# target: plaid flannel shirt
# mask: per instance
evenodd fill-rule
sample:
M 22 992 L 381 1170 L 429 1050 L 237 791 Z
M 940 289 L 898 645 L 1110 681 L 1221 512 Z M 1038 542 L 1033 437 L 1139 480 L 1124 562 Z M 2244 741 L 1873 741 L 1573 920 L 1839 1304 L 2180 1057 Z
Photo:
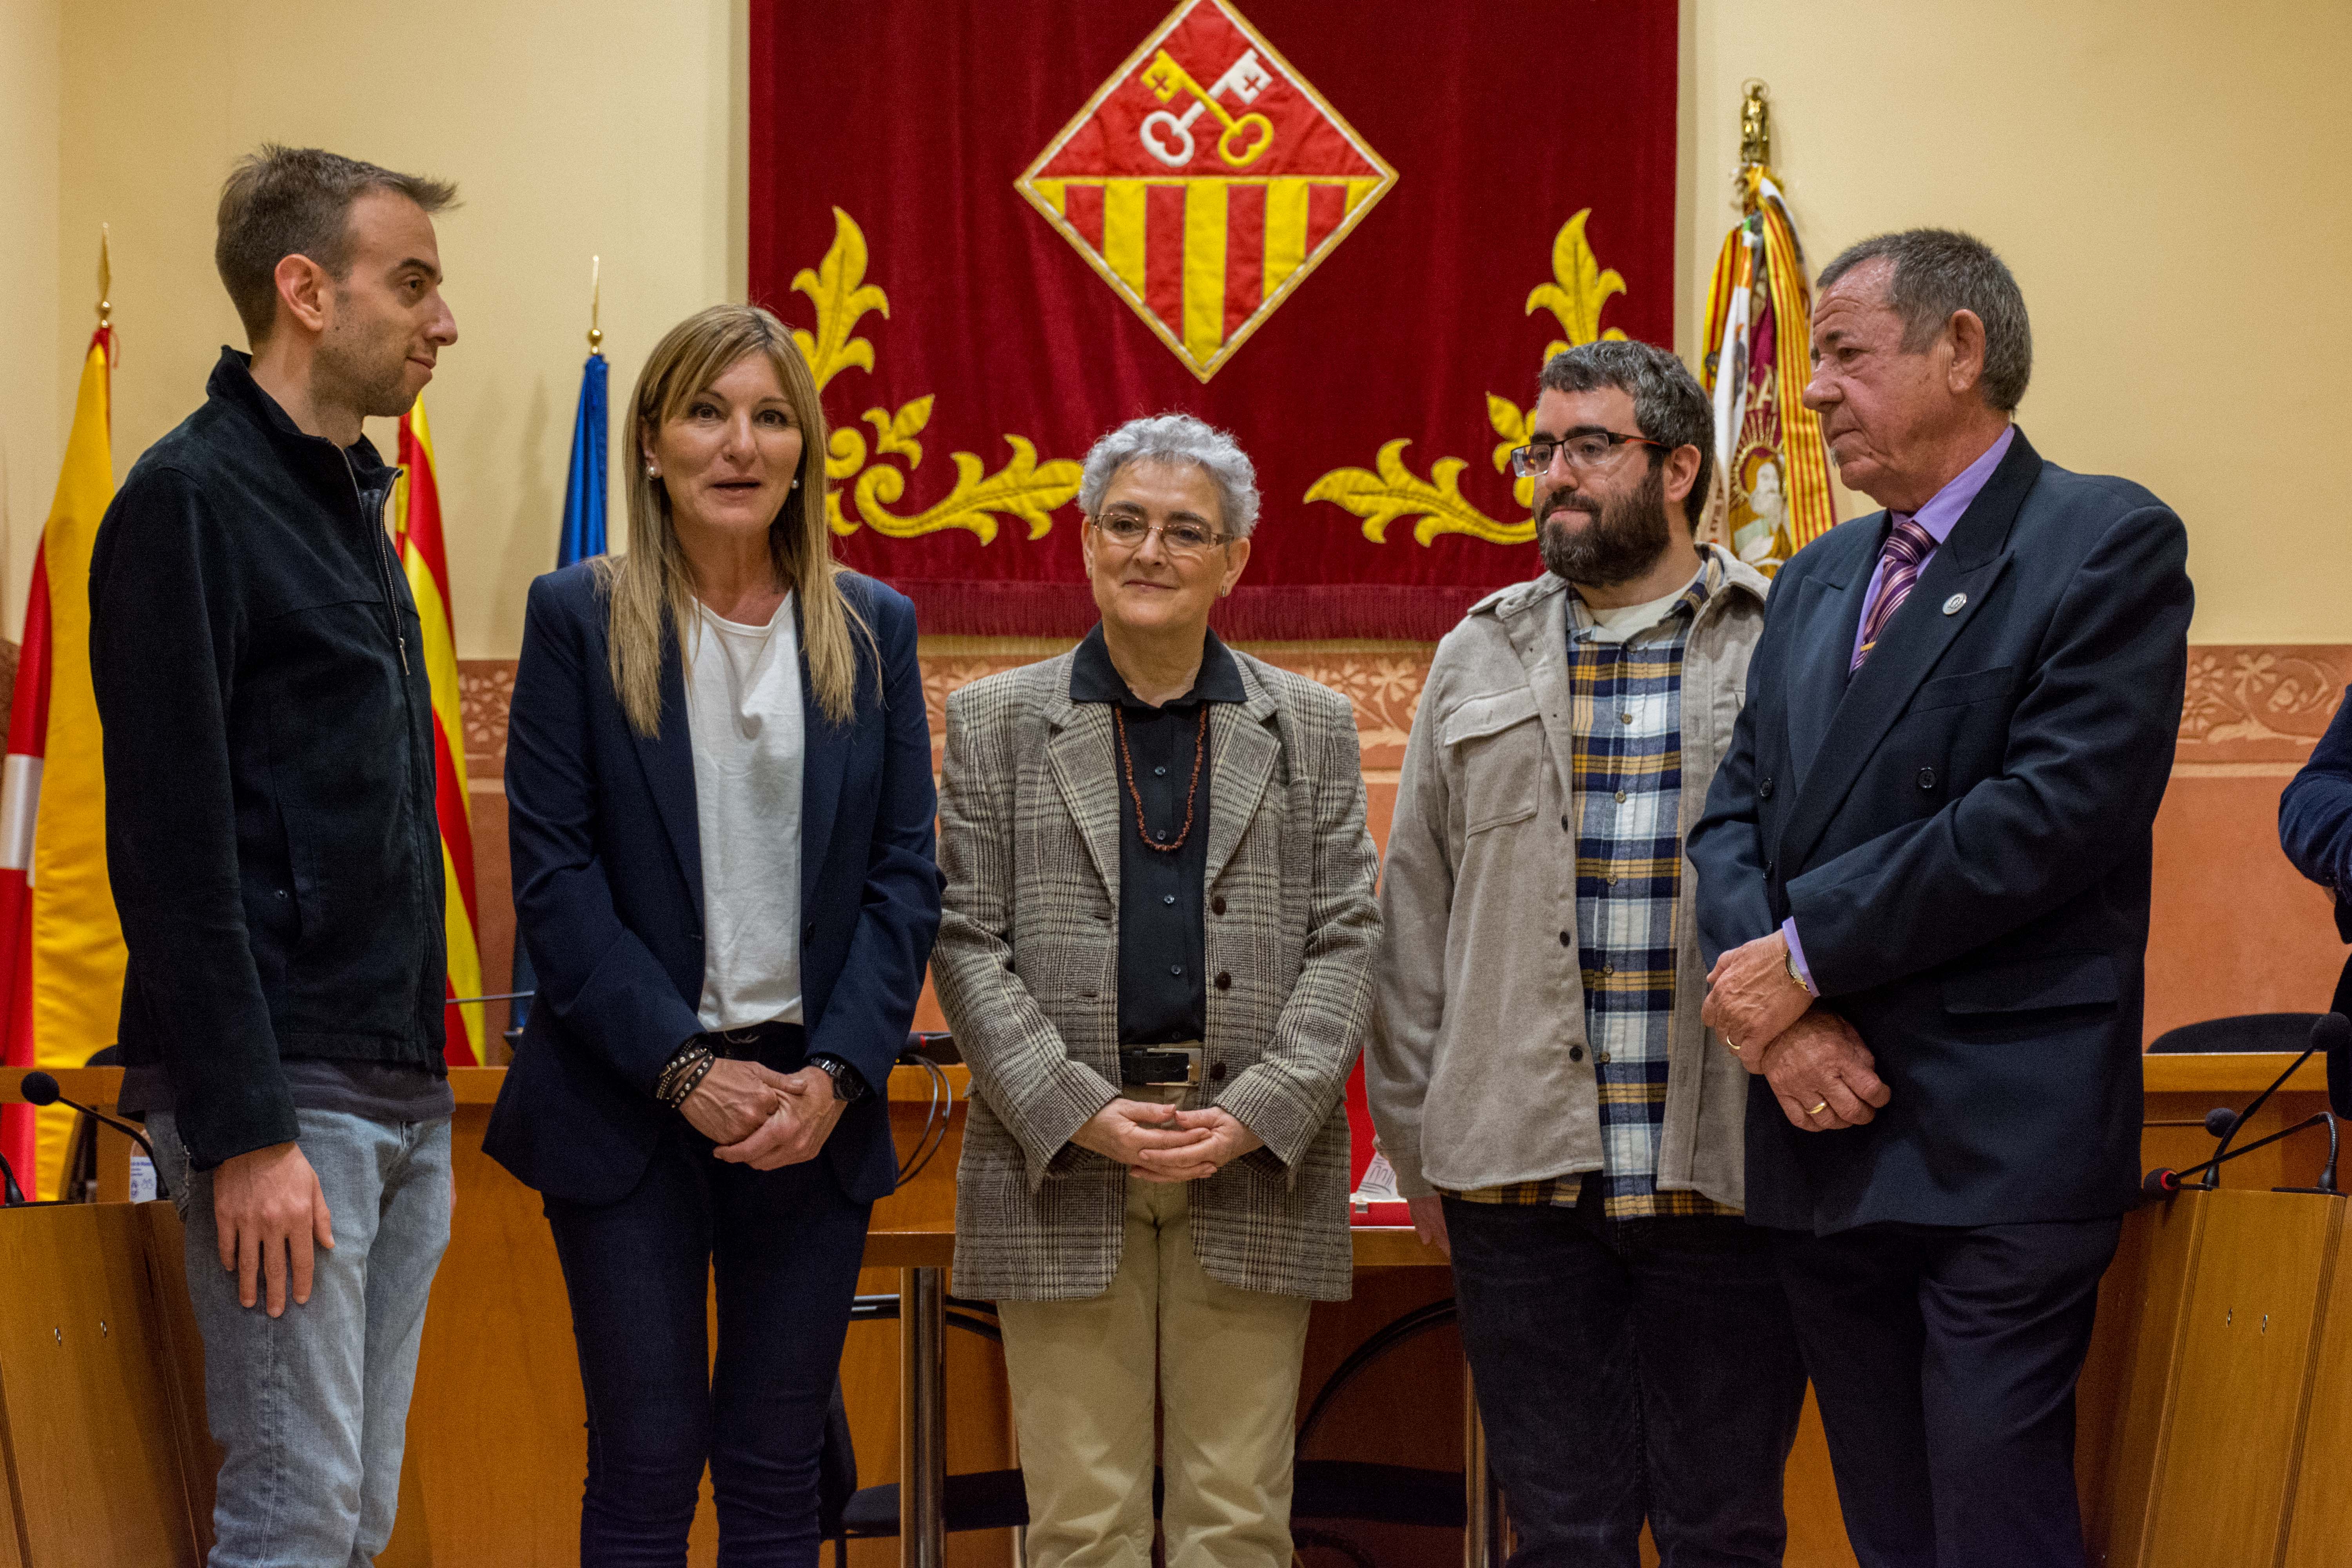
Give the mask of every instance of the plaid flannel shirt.
M 1580 596 L 1570 595 L 1569 667 L 1571 700 L 1573 789 L 1579 823 L 1576 868 L 1578 935 L 1589 1047 L 1599 1080 L 1606 1215 L 1611 1219 L 1673 1215 L 1735 1215 L 1739 1212 L 1693 1192 L 1658 1190 L 1655 1180 L 1665 1106 L 1683 858 L 1677 814 L 1681 778 L 1681 682 L 1685 647 L 1700 607 L 1722 582 L 1721 562 L 1710 551 L 1700 572 L 1661 619 L 1619 641 L 1604 637 Z M 1588 1178 L 1574 1174 L 1450 1194 L 1465 1201 L 1510 1205 L 1575 1205 Z

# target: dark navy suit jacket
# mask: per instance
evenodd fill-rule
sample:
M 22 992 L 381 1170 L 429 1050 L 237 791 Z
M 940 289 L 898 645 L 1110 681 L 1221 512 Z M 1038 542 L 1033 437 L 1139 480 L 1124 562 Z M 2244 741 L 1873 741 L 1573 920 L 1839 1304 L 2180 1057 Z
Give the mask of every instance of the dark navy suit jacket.
M 517 933 L 527 944 L 540 990 L 485 1138 L 485 1151 L 528 1184 L 559 1199 L 592 1204 L 617 1201 L 637 1184 L 664 1130 L 677 1121 L 651 1093 L 661 1067 L 700 1027 L 697 1014 L 704 982 L 703 891 L 692 753 L 677 643 L 666 647 L 661 733 L 648 740 L 631 730 L 607 673 L 607 611 L 588 563 L 540 577 L 532 585 L 510 714 L 506 775 Z M 912 604 L 885 584 L 845 574 L 841 589 L 871 626 L 882 654 L 879 670 L 859 637 L 856 705 L 847 724 L 827 721 L 802 669 L 805 742 L 802 823 L 802 989 L 808 1050 L 841 1056 L 877 1091 L 843 1114 L 821 1155 L 853 1200 L 887 1196 L 895 1184 L 896 1160 L 883 1094 L 895 1057 L 904 1046 L 939 923 L 943 881 L 934 864 L 935 793 Z
M 2308 762 L 2283 793 L 2279 816 L 2282 845 L 2289 858 L 2305 877 L 2334 892 L 2338 935 L 2352 942 L 2352 692 L 2348 692 Z M 2330 1011 L 2352 1014 L 2352 959 L 2347 959 L 2330 1005 Z
M 1826 1233 L 1876 1221 L 1960 1226 L 2108 1216 L 2137 1201 L 2144 973 L 2154 818 L 2169 776 L 2183 696 L 2191 594 L 2181 521 L 2142 487 L 2045 464 L 2021 434 L 1850 681 L 1846 672 L 1868 583 L 1890 522 L 1884 511 L 1844 523 L 1795 556 L 1775 582 L 1732 743 L 1688 842 L 1705 959 L 1773 931 L 1792 913 L 1815 985 L 1868 1044 L 1893 1099 L 1865 1127 L 1820 1133 L 1790 1127 L 1761 1077 L 1751 1080 L 1747 1122 L 1748 1218 L 1762 1225 Z

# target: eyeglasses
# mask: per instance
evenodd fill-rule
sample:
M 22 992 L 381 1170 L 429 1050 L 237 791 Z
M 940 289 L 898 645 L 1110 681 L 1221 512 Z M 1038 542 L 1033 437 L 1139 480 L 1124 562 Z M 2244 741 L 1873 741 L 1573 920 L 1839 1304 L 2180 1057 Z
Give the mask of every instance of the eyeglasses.
M 1201 523 L 1181 521 L 1153 524 L 1133 515 L 1121 513 L 1091 519 L 1096 529 L 1124 551 L 1139 550 L 1147 536 L 1157 530 L 1164 550 L 1171 555 L 1198 556 L 1214 546 L 1229 543 L 1233 536 L 1214 532 Z
M 1536 478 L 1549 471 L 1555 453 L 1564 454 L 1572 471 L 1594 472 L 1611 462 L 1618 447 L 1628 444 L 1642 444 L 1670 451 L 1665 443 L 1609 431 L 1585 431 L 1560 441 L 1539 439 L 1514 449 L 1510 455 L 1513 470 L 1519 478 Z

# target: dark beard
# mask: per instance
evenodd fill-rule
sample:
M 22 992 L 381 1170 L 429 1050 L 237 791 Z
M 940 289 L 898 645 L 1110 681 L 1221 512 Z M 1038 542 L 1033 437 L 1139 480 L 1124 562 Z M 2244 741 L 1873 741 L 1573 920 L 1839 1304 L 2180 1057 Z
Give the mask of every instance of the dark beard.
M 1647 573 L 1672 542 L 1666 511 L 1662 465 L 1653 464 L 1644 483 L 1632 494 L 1601 501 L 1562 494 L 1552 498 L 1538 520 L 1538 538 L 1542 557 L 1549 570 L 1571 583 L 1604 587 L 1633 580 Z M 1552 521 L 1562 511 L 1583 511 L 1592 520 L 1571 538 L 1567 523 Z

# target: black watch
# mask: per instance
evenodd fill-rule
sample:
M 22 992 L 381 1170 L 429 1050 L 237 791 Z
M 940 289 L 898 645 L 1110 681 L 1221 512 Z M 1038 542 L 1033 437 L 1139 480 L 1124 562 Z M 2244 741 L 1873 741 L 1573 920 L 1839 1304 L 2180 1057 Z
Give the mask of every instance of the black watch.
M 835 1056 L 823 1055 L 811 1058 L 810 1064 L 824 1072 L 832 1079 L 835 1098 L 843 1103 L 854 1104 L 865 1099 L 871 1091 L 864 1078 L 851 1064 Z

